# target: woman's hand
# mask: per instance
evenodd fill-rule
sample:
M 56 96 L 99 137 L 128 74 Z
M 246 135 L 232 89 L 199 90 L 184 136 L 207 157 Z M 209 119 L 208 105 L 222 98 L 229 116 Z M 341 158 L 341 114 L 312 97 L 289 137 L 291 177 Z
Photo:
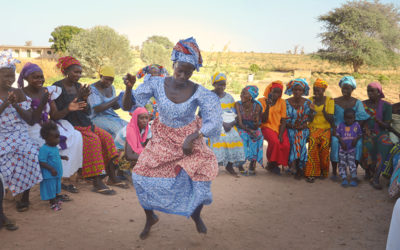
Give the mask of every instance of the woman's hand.
M 14 92 L 13 91 L 9 91 L 8 94 L 7 102 L 12 105 L 15 105 L 17 102 L 17 98 Z
M 128 73 L 123 79 L 124 81 L 124 83 L 126 87 L 126 89 L 132 89 L 136 82 L 136 76 L 132 75 Z
M 90 89 L 90 87 L 86 84 L 84 85 L 79 89 L 78 94 L 78 98 L 80 98 L 85 101 L 86 101 L 91 92 Z
M 58 172 L 53 168 L 52 167 L 50 171 L 52 176 L 57 176 Z
M 188 155 L 192 154 L 193 148 L 193 141 L 199 137 L 199 133 L 198 132 L 187 136 L 183 144 L 182 148 L 185 155 Z
M 79 102 L 78 103 L 77 98 L 75 98 L 68 106 L 68 111 L 70 112 L 77 111 L 85 109 L 85 108 L 87 105 L 87 103 L 83 101 Z

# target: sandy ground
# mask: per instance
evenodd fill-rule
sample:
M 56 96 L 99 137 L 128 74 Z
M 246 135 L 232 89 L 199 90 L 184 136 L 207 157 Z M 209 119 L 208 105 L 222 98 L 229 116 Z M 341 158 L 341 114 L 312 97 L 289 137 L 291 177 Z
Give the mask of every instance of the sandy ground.
M 342 188 L 338 183 L 334 183 L 329 180 L 318 180 L 313 184 L 296 180 L 289 176 L 276 176 L 259 168 L 256 177 L 246 177 L 234 178 L 222 170 L 212 185 L 214 202 L 203 210 L 203 218 L 208 228 L 208 235 L 199 235 L 192 221 L 184 217 L 159 213 L 160 221 L 154 227 L 148 240 L 140 240 L 138 236 L 144 224 L 144 215 L 132 186 L 129 190 L 116 189 L 117 194 L 113 196 L 105 196 L 91 192 L 91 184 L 79 183 L 80 194 L 70 194 L 74 200 L 68 203 L 64 203 L 62 211 L 54 212 L 49 209 L 48 203 L 40 200 L 37 185 L 33 190 L 31 198 L 31 209 L 23 213 L 16 212 L 14 202 L 10 200 L 5 201 L 6 215 L 17 220 L 20 230 L 13 232 L 0 230 L 0 249 L 385 249 L 386 240 L 394 201 L 389 200 L 386 191 L 375 191 L 368 183 L 362 182 L 358 188 Z

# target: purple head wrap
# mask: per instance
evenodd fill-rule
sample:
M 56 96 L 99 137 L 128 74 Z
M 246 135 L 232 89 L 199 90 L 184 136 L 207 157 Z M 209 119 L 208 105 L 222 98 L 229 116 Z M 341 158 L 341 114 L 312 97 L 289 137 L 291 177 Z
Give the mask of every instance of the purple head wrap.
M 378 82 L 372 82 L 367 86 L 377 89 L 380 94 L 381 99 L 382 98 L 385 98 L 385 95 L 383 93 L 381 84 Z
M 19 88 L 23 88 L 24 83 L 24 79 L 26 79 L 31 73 L 36 72 L 41 72 L 43 73 L 42 69 L 36 64 L 34 64 L 29 62 L 27 63 L 26 63 L 21 71 L 17 83 L 18 81 L 18 86 Z

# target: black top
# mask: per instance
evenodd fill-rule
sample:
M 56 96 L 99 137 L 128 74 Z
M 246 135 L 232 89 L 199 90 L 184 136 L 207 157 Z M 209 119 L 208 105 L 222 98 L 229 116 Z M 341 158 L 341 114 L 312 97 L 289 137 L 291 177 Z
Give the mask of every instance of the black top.
M 69 112 L 64 118 L 64 119 L 68 121 L 74 126 L 78 126 L 85 127 L 93 125 L 89 117 L 91 112 L 91 109 L 88 103 L 87 106 L 85 110 Z M 61 110 L 67 107 L 77 96 L 77 95 L 67 93 L 67 92 L 63 85 L 61 80 L 56 82 L 52 85 L 62 88 L 62 92 L 60 96 L 56 99 L 55 98 L 55 103 L 58 110 Z M 82 85 L 78 82 L 74 84 L 77 90 L 79 90 L 80 89 Z M 83 101 L 81 100 L 77 99 L 79 100 L 77 101 Z

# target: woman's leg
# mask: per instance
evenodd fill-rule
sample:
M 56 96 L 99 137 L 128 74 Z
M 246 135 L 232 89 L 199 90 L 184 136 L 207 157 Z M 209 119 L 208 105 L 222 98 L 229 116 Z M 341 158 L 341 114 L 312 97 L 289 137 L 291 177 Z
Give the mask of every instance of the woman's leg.
M 16 202 L 16 208 L 18 212 L 24 212 L 28 210 L 29 208 L 29 197 L 30 189 L 26 190 L 22 193 L 22 195 L 21 200 Z
M 191 216 L 191 217 L 193 220 L 195 222 L 198 233 L 202 233 L 205 234 L 207 233 L 207 229 L 204 223 L 201 218 L 201 211 L 203 207 L 203 205 L 199 205 L 195 210 Z
M 154 210 L 148 210 L 144 209 L 146 216 L 146 222 L 143 230 L 140 235 L 140 238 L 143 240 L 147 238 L 149 234 L 151 227 L 158 222 L 159 219 L 158 218 L 153 211 Z
M 226 167 L 227 173 L 228 171 L 231 175 L 235 176 L 238 176 L 234 169 L 233 168 L 233 164 L 232 162 L 228 162 L 227 166 Z

